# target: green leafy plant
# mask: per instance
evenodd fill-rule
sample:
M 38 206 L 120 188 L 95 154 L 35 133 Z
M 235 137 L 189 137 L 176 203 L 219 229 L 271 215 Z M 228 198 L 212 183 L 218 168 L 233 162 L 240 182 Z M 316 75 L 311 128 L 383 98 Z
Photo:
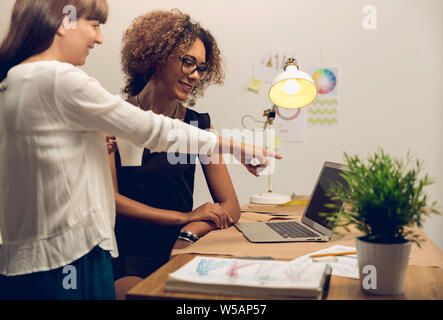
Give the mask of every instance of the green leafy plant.
M 435 183 L 427 174 L 423 177 L 419 177 L 423 162 L 413 159 L 408 152 L 406 162 L 392 158 L 380 148 L 365 163 L 357 155 L 351 156 L 345 153 L 345 164 L 347 168 L 343 172 L 342 176 L 346 181 L 348 186 L 338 183 L 331 183 L 328 195 L 333 200 L 340 200 L 347 205 L 342 208 L 330 203 L 328 207 L 334 209 L 334 213 L 328 216 L 328 220 L 337 226 L 341 226 L 349 232 L 349 225 L 355 225 L 357 229 L 364 233 L 363 240 L 379 243 L 401 243 L 407 241 L 415 242 L 419 247 L 422 240 L 413 229 L 414 226 L 422 227 L 424 218 L 432 213 L 439 214 L 440 212 L 436 210 L 436 201 L 428 206 L 428 198 L 424 191 L 424 187 Z

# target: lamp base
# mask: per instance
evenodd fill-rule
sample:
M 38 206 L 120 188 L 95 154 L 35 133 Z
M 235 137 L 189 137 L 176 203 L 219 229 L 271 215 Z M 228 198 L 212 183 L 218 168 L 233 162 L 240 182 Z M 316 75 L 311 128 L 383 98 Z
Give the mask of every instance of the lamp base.
M 269 193 L 255 194 L 250 196 L 250 203 L 261 204 L 283 204 L 288 202 L 291 201 L 291 197 L 288 195 L 273 193 L 267 192 Z

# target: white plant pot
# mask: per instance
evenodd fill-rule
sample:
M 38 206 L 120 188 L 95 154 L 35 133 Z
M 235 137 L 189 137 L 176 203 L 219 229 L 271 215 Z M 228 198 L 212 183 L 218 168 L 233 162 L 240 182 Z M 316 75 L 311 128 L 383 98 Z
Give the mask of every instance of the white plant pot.
M 411 242 L 407 242 L 398 244 L 383 244 L 368 242 L 359 237 L 356 241 L 361 288 L 368 293 L 378 295 L 398 295 L 404 292 L 405 279 L 411 247 Z

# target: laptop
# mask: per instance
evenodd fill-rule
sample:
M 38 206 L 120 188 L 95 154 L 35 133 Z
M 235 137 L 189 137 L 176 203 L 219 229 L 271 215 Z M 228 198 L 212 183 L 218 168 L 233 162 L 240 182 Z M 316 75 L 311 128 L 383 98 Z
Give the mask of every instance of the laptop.
M 325 206 L 327 204 L 334 203 L 340 207 L 344 204 L 339 200 L 332 200 L 325 194 L 327 193 L 331 182 L 340 182 L 342 185 L 347 186 L 346 180 L 340 175 L 345 169 L 344 165 L 326 161 L 323 166 L 300 222 L 293 221 L 277 222 L 258 222 L 236 223 L 235 226 L 249 241 L 258 243 L 267 242 L 301 242 L 330 241 L 335 226 L 331 226 L 327 218 L 319 213 L 330 213 L 334 210 Z

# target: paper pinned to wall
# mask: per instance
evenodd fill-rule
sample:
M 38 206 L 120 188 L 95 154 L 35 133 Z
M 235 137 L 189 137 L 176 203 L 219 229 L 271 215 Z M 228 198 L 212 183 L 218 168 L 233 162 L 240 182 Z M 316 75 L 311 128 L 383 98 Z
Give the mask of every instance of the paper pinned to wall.
M 264 82 L 258 79 L 252 78 L 248 85 L 248 90 L 253 92 L 258 93 L 260 90 Z
M 276 131 L 276 136 L 283 142 L 304 142 L 305 138 L 305 110 L 301 109 L 291 109 L 277 108 L 276 113 L 276 117 L 274 122 L 274 126 Z
M 307 113 L 307 122 L 309 127 L 330 127 L 337 126 L 339 122 L 339 108 L 338 85 L 338 67 L 318 67 L 320 68 L 311 69 L 311 74 L 318 90 L 318 95 L 312 104 L 306 107 Z
M 287 59 L 291 57 L 296 58 L 296 53 L 293 51 L 279 51 L 275 50 L 277 51 L 272 51 L 257 53 L 255 57 L 254 70 L 254 78 L 258 79 L 264 82 L 272 82 L 276 76 L 284 71 L 284 67 Z

